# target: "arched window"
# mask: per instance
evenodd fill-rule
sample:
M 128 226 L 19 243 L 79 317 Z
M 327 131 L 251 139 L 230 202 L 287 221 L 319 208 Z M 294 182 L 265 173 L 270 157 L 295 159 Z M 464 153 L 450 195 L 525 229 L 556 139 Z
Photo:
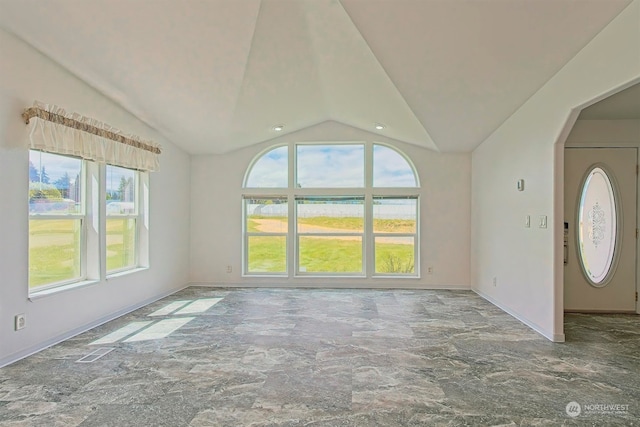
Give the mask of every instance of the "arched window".
M 273 275 L 296 276 L 331 275 L 365 277 L 394 276 L 418 277 L 418 257 L 419 180 L 414 168 L 406 156 L 391 146 L 367 142 L 353 143 L 338 143 L 290 144 L 273 147 L 257 156 L 246 171 L 244 187 L 244 275 Z

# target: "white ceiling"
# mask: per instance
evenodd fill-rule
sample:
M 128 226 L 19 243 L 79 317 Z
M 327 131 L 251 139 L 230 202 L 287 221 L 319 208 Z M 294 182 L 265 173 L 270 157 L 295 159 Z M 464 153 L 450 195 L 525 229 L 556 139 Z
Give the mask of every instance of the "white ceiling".
M 278 137 L 271 127 L 284 123 L 284 133 L 295 132 L 330 120 L 390 138 L 441 151 L 470 151 L 482 142 L 632 1 L 626 0 L 267 0 L 0 0 L 0 27 L 12 32 L 131 112 L 190 153 L 223 153 Z M 387 128 L 377 132 L 373 123 L 383 123 Z

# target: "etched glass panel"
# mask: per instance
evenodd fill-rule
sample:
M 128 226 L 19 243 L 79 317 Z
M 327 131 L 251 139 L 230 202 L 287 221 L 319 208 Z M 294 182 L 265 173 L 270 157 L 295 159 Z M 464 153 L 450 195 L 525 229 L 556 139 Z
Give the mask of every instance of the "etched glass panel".
M 617 235 L 617 217 L 615 195 L 611 181 L 605 170 L 595 166 L 588 175 L 583 185 L 578 212 L 578 249 L 581 264 L 587 277 L 592 284 L 604 286 L 613 264 Z

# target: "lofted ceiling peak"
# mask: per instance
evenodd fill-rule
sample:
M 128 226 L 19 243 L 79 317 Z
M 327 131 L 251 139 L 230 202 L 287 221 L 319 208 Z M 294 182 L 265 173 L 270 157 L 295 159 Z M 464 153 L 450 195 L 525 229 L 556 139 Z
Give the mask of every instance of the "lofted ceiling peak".
M 337 122 L 373 135 L 441 151 L 469 151 L 476 147 L 626 7 L 632 0 L 580 0 L 568 3 L 551 0 L 295 0 L 135 0 L 47 0 L 0 0 L 0 28 L 11 32 L 163 134 L 166 138 L 191 153 L 224 153 L 309 128 L 331 130 L 318 124 Z M 285 125 L 279 134 L 272 129 L 275 124 Z M 383 129 L 374 129 L 375 122 L 385 125 Z M 60 99 L 41 101 L 61 104 Z

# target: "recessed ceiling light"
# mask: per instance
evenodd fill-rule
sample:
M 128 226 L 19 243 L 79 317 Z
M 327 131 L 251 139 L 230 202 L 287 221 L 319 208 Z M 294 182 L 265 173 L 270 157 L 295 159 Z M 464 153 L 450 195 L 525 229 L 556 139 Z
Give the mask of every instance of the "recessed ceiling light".
M 272 129 L 277 132 L 279 132 L 283 130 L 284 129 L 284 125 L 277 125 L 272 128 Z
M 375 124 L 375 129 L 380 130 L 386 129 L 385 128 L 386 126 L 382 124 L 378 123 Z

